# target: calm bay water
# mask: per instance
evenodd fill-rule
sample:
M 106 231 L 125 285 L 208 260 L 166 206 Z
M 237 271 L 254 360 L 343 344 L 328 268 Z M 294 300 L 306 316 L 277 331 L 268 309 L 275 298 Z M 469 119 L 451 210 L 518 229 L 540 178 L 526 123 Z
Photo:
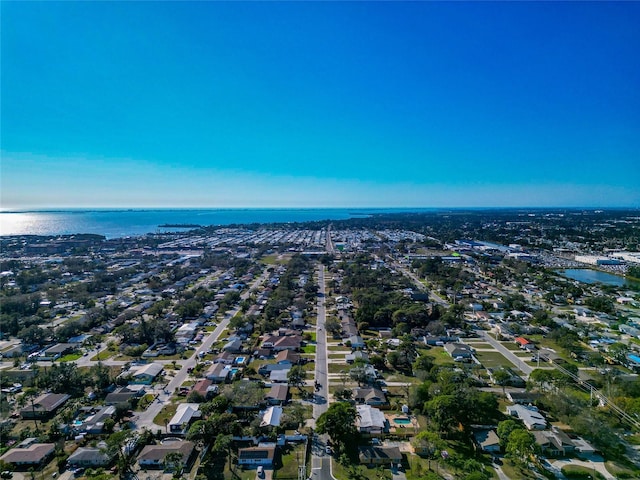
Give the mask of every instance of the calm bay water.
M 140 235 L 176 229 L 161 228 L 160 225 L 167 224 L 227 225 L 234 224 L 317 221 L 322 220 L 338 220 L 391 211 L 391 209 L 175 209 L 177 210 L 78 210 L 56 211 L 0 212 L 0 235 L 52 235 L 86 233 L 103 235 L 109 238 Z
M 624 278 L 624 277 L 595 270 L 587 269 L 566 269 L 562 270 L 557 270 L 557 272 L 566 277 L 586 283 L 591 284 L 599 282 L 606 285 L 621 286 L 629 286 L 633 285 L 640 286 L 640 282 L 635 282 Z

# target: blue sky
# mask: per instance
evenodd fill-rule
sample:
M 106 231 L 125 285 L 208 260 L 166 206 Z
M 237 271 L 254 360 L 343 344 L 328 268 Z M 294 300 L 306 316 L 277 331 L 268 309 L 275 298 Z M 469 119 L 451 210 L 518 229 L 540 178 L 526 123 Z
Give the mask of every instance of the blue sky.
M 552 2 L 435 3 L 431 2 L 249 2 L 2 2 L 1 204 L 3 208 L 110 206 L 133 207 L 370 206 L 374 207 L 505 206 L 640 206 L 640 3 Z

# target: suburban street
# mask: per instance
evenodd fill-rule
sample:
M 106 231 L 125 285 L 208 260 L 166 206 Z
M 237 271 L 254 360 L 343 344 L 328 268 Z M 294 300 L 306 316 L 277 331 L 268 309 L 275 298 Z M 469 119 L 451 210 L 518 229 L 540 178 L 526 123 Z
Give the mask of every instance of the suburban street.
M 515 355 L 508 349 L 499 342 L 492 337 L 488 332 L 484 331 L 478 331 L 487 342 L 499 352 L 517 368 L 524 374 L 526 379 L 534 369 L 528 365 L 521 359 Z
M 326 319 L 325 298 L 325 267 L 320 265 L 318 269 L 318 281 L 319 287 L 317 307 L 316 346 L 316 357 L 315 380 L 320 387 L 314 395 L 313 408 L 313 419 L 311 423 L 315 428 L 315 420 L 328 409 L 329 389 L 328 381 L 327 346 L 325 324 Z M 332 480 L 331 469 L 331 458 L 325 451 L 328 437 L 324 435 L 320 436 L 314 433 L 312 441 L 312 463 L 311 480 Z
M 178 361 L 183 367 L 177 371 L 174 377 L 165 388 L 157 391 L 157 398 L 149 407 L 136 418 L 135 423 L 138 428 L 145 427 L 153 431 L 159 428 L 165 428 L 164 425 L 158 425 L 153 422 L 154 418 L 159 414 L 163 406 L 169 403 L 170 396 L 172 395 L 176 388 L 180 387 L 187 378 L 189 369 L 195 366 L 200 352 L 206 352 L 210 350 L 214 342 L 216 342 L 222 333 L 227 327 L 231 319 L 241 310 L 239 306 L 225 314 L 224 318 L 217 326 L 214 331 L 204 338 L 202 344 L 195 350 L 193 355 L 187 360 Z M 266 279 L 267 275 L 266 269 L 246 290 L 241 296 L 242 301 L 250 296 L 253 289 Z

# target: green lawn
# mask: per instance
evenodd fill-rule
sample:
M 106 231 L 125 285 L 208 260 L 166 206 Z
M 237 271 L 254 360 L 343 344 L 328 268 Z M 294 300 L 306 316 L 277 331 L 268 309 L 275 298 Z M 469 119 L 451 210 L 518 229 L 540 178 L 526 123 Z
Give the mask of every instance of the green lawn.
M 160 425 L 164 425 L 166 420 L 167 422 L 174 416 L 177 409 L 177 404 L 171 403 L 164 406 L 160 412 L 154 419 L 154 423 Z
M 328 373 L 339 373 L 343 371 L 347 372 L 353 367 L 345 363 L 328 362 Z
M 311 354 L 316 352 L 316 345 L 307 345 L 301 348 L 304 353 Z
M 299 465 L 298 461 L 302 462 L 305 456 L 304 443 L 299 444 L 290 444 L 286 446 L 282 452 L 281 461 L 276 464 L 277 468 L 274 474 L 273 478 L 297 478 Z
M 533 480 L 538 478 L 533 471 L 527 468 L 524 468 L 517 466 L 510 461 L 512 460 L 505 459 L 503 464 L 501 467 L 506 476 L 511 479 Z
M 590 468 L 585 467 L 580 465 L 567 465 L 562 467 L 561 472 L 569 479 L 573 478 L 580 479 L 600 479 L 604 480 L 605 477 L 600 473 Z
M 512 363 L 505 358 L 501 353 L 497 352 L 476 352 L 476 357 L 482 364 L 486 368 L 493 368 L 503 366 L 512 366 Z
M 506 348 L 512 351 L 515 351 L 520 350 L 519 346 L 513 342 L 511 341 L 501 341 L 500 343 Z
M 90 359 L 92 361 L 103 361 L 113 357 L 114 356 L 118 353 L 117 350 L 114 350 L 104 349 Z
M 450 365 L 454 363 L 452 357 L 443 349 L 435 349 L 430 352 L 429 356 L 433 357 L 435 365 Z
M 73 354 L 68 354 L 58 359 L 59 362 L 67 362 L 74 361 L 82 357 L 84 355 L 80 353 L 71 353 Z
M 140 400 L 136 409 L 136 411 L 144 411 L 153 401 L 155 397 L 151 394 L 145 394 Z

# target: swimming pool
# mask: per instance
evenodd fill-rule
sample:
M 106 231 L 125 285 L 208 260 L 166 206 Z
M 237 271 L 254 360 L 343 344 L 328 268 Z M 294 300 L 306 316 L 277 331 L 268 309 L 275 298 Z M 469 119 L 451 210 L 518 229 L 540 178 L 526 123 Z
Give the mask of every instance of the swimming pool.
M 397 417 L 393 419 L 393 420 L 396 424 L 407 425 L 411 424 L 411 420 L 409 418 L 403 417 Z
M 238 364 L 243 364 L 245 362 L 246 358 L 247 357 L 241 356 L 235 358 L 235 363 Z

